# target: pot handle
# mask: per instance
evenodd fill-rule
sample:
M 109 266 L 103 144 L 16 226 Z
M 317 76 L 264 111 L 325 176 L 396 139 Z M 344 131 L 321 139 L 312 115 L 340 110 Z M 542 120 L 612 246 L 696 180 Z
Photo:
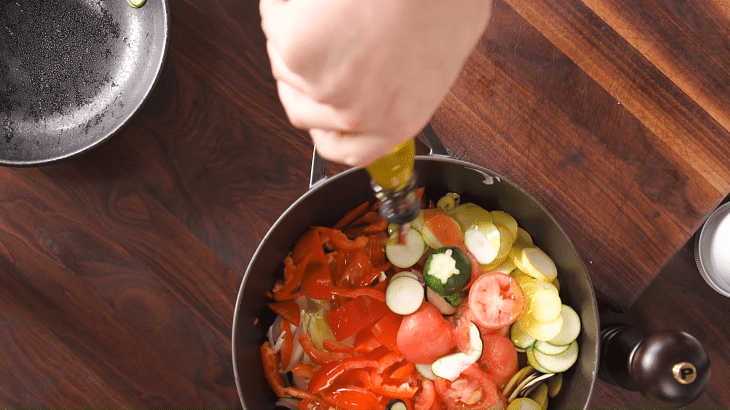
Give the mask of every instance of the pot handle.
M 431 125 L 427 124 L 421 132 L 420 135 L 421 137 L 428 147 L 430 156 L 439 156 L 450 157 L 449 152 L 433 129 Z M 315 146 L 313 150 L 312 162 L 310 174 L 310 189 L 322 182 L 326 179 L 326 171 L 324 159 L 319 155 Z

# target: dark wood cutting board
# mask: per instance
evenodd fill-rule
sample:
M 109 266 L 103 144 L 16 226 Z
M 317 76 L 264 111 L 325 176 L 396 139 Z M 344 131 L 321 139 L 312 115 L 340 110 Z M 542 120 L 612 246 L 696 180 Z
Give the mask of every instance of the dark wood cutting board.
M 170 1 L 170 45 L 163 72 L 144 109 L 124 130 L 99 148 L 70 161 L 39 168 L 0 168 L 0 407 L 69 408 L 240 408 L 233 376 L 230 339 L 234 306 L 242 276 L 258 244 L 282 212 L 308 189 L 312 144 L 307 134 L 291 127 L 279 102 L 268 61 L 256 1 Z M 434 116 L 432 125 L 455 156 L 494 170 L 524 188 L 551 211 L 577 246 L 604 305 L 640 317 L 648 327 L 688 329 L 711 349 L 714 378 L 709 391 L 693 408 L 730 407 L 724 383 L 730 373 L 726 314 L 730 302 L 709 290 L 691 264 L 691 238 L 706 216 L 730 191 L 730 4 L 724 0 L 695 2 L 592 0 L 497 0 L 492 21 L 454 87 Z M 651 402 L 598 381 L 591 408 L 648 407 Z M 681 262 L 662 269 L 681 248 Z M 331 173 L 344 168 L 329 164 Z

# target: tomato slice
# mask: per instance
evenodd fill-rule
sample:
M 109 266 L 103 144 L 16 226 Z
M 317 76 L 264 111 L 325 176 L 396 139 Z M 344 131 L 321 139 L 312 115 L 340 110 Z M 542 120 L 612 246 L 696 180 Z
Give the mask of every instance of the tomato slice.
M 483 347 L 482 355 L 479 360 L 480 368 L 490 375 L 495 382 L 498 388 L 502 389 L 509 381 L 519 368 L 517 351 L 509 338 L 497 335 L 482 335 Z
M 480 276 L 471 287 L 468 299 L 468 307 L 476 324 L 483 327 L 493 329 L 503 328 L 517 320 L 524 310 L 526 305 L 525 295 L 517 282 L 509 275 L 499 272 L 491 272 Z
M 404 317 L 399 328 L 396 339 L 398 348 L 403 356 L 407 360 L 414 363 L 429 364 L 452 351 L 456 345 L 454 334 L 454 325 L 445 320 L 438 309 L 429 302 L 423 302 L 417 311 Z
M 325 317 L 337 341 L 341 341 L 357 333 L 362 330 L 370 327 L 386 315 L 390 310 L 384 302 L 365 296 L 359 296 L 356 298 L 352 299 L 338 308 L 330 310 Z
M 456 221 L 448 215 L 441 213 L 436 213 L 430 217 L 425 215 L 424 229 L 430 233 L 438 246 L 439 247 L 452 247 L 459 246 L 464 241 L 460 227 Z
M 488 409 L 500 400 L 500 395 L 495 384 L 491 378 L 475 364 L 473 364 L 463 371 L 461 375 L 452 382 L 446 379 L 438 377 L 434 380 L 437 393 L 441 396 L 448 409 Z
M 415 410 L 431 409 L 436 399 L 436 393 L 434 384 L 431 380 L 425 379 L 421 379 L 421 389 L 417 394 L 415 398 L 414 407 Z

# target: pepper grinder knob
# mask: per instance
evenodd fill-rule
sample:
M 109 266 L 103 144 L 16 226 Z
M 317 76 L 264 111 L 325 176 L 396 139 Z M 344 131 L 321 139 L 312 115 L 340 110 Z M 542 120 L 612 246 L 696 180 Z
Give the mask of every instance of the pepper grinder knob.
M 705 391 L 711 375 L 709 357 L 706 351 L 696 338 L 687 333 L 679 331 L 664 331 L 648 334 L 627 325 L 611 325 L 601 331 L 601 351 L 599 375 L 603 380 L 632 391 L 638 391 L 646 396 L 670 406 L 681 407 L 695 400 Z

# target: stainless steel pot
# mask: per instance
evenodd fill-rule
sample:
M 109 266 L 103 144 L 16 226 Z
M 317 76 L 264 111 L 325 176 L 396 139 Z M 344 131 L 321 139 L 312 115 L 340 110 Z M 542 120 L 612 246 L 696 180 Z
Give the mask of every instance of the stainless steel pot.
M 425 187 L 427 198 L 437 198 L 448 192 L 460 193 L 463 202 L 474 202 L 488 209 L 501 209 L 513 215 L 521 226 L 531 234 L 536 244 L 552 257 L 558 267 L 563 302 L 577 309 L 582 321 L 582 331 L 579 339 L 580 353 L 578 361 L 564 376 L 563 388 L 560 394 L 549 402 L 552 408 L 587 408 L 598 372 L 599 324 L 597 304 L 592 284 L 583 262 L 571 242 L 554 217 L 529 194 L 505 178 L 487 169 L 447 157 L 446 151 L 433 134 L 424 133 L 432 148 L 430 156 L 417 156 L 415 165 L 419 185 Z M 329 178 L 318 180 L 318 175 L 323 175 L 315 152 L 311 189 L 290 206 L 274 224 L 257 249 L 243 278 L 235 310 L 232 339 L 234 373 L 241 402 L 244 408 L 251 409 L 273 408 L 276 397 L 269 387 L 263 373 L 259 348 L 265 340 L 265 334 L 274 317 L 268 306 L 266 293 L 283 274 L 283 261 L 300 235 L 312 225 L 330 226 L 337 222 L 347 211 L 367 200 L 375 201 L 365 169 L 351 169 Z

